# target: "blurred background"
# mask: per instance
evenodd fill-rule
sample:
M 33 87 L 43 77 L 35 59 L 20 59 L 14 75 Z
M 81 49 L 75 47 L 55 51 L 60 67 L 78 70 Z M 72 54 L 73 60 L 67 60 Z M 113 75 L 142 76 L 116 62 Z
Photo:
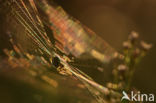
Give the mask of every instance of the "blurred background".
M 155 66 L 156 50 L 155 46 L 156 40 L 156 9 L 156 1 L 154 0 L 65 0 L 67 1 L 61 0 L 55 0 L 55 2 L 62 6 L 65 10 L 68 13 L 79 20 L 84 24 L 86 25 L 94 31 L 110 44 L 111 46 L 120 51 L 121 50 L 123 41 L 127 40 L 128 36 L 129 35 L 131 31 L 135 31 L 139 33 L 140 34 L 140 38 L 148 42 L 153 44 L 154 46 L 150 51 L 148 54 L 142 61 L 139 65 L 136 71 L 135 76 L 133 80 L 133 85 L 138 88 L 142 91 L 152 93 L 156 93 L 156 64 Z
M 155 45 L 156 41 L 156 1 L 154 0 L 54 0 L 57 4 L 61 6 L 67 13 L 77 19 L 82 23 L 87 26 L 91 29 L 106 41 L 113 47 L 120 52 L 122 48 L 122 44 L 128 37 L 131 31 L 135 31 L 140 34 L 140 38 L 148 42 L 153 44 L 154 46 L 147 55 L 138 66 L 135 75 L 133 79 L 132 85 L 137 88 L 144 93 L 156 93 L 156 67 L 155 63 L 156 51 Z M 37 93 L 39 90 L 28 85 L 23 87 L 23 83 L 19 84 L 14 82 L 14 79 L 5 80 L 5 78 L 0 76 L 0 90 L 4 90 L 4 93 L 0 93 L 0 101 L 3 101 L 5 95 L 7 99 L 6 103 L 12 103 L 13 97 L 8 95 L 15 95 L 13 94 L 20 90 L 19 95 L 13 96 L 16 98 L 21 98 L 20 103 L 23 99 L 28 100 L 24 102 L 30 102 L 28 101 L 33 99 L 29 98 L 29 95 L 33 93 L 30 92 Z M 1 49 L 8 48 L 9 44 L 8 45 L 7 39 L 5 35 L 5 27 L 8 25 L 4 23 L 6 17 L 2 14 L 5 12 L 2 6 L 0 8 L 0 37 L 1 59 L 3 54 Z M 51 96 L 49 97 L 47 93 L 43 93 L 43 89 L 39 94 L 45 94 L 45 103 L 49 103 L 48 100 L 53 100 L 55 97 L 56 102 L 60 102 L 64 101 L 68 103 L 68 99 L 62 94 L 63 99 L 59 100 L 59 97 Z M 104 85 L 104 81 L 108 81 L 111 79 L 104 76 L 99 76 L 94 74 L 96 73 L 90 70 L 85 70 L 91 74 L 97 82 Z M 36 98 L 40 95 L 33 95 L 34 102 L 32 103 L 36 102 L 35 98 Z M 0 0 L 1 5 L 4 0 Z M 22 87 L 23 91 L 19 88 Z M 27 96 L 28 98 L 23 98 Z M 99 74 L 102 75 L 104 74 Z M 60 78 L 62 77 L 57 77 Z

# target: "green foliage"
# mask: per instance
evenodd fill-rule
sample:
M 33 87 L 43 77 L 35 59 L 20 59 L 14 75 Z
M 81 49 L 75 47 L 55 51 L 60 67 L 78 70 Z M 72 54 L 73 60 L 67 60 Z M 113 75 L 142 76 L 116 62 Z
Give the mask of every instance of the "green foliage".
M 118 57 L 114 58 L 116 59 L 114 64 L 114 68 L 112 72 L 114 79 L 112 83 L 108 83 L 107 86 L 109 88 L 120 93 L 124 90 L 128 92 L 128 91 L 132 90 L 132 86 L 131 85 L 136 68 L 137 70 L 137 65 L 139 64 L 142 59 L 151 48 L 152 46 L 152 44 L 149 44 L 141 40 L 139 40 L 139 34 L 133 31 L 129 36 L 127 41 L 123 42 L 123 49 L 122 51 L 123 57 Z M 121 94 L 118 98 L 117 96 L 116 102 L 120 102 L 121 96 Z M 122 103 L 130 103 L 126 100 L 123 100 Z M 112 96 L 111 96 L 112 98 L 114 97 Z

